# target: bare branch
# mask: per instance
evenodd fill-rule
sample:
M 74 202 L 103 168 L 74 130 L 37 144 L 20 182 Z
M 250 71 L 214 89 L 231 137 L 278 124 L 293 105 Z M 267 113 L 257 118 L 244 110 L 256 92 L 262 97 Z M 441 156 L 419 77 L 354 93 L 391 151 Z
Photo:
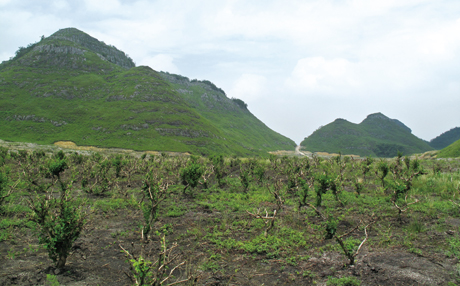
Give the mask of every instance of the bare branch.
M 357 226 L 348 232 L 337 237 L 341 239 L 343 237 L 347 236 L 352 233 L 359 228 L 359 227 L 361 223 L 361 221 L 360 221 Z
M 160 286 L 161 285 L 170 278 L 175 270 L 179 267 L 186 263 L 186 261 L 183 261 L 183 262 L 177 265 L 172 269 L 167 277 L 160 282 Z M 172 285 L 174 284 L 170 284 L 168 285 Z M 185 280 L 186 281 L 189 279 Z M 173 283 L 176 284 L 178 283 Z
M 367 240 L 368 239 L 368 235 L 367 228 L 375 222 L 375 220 L 371 222 L 367 225 L 366 226 L 364 230 L 365 232 L 366 237 L 365 238 L 361 243 L 358 248 L 354 255 L 355 258 L 359 253 L 360 250 L 364 244 Z
M 311 204 L 309 203 L 307 203 L 308 206 L 314 209 L 317 214 L 324 220 L 327 220 L 326 217 L 324 217 L 320 211 L 315 207 Z

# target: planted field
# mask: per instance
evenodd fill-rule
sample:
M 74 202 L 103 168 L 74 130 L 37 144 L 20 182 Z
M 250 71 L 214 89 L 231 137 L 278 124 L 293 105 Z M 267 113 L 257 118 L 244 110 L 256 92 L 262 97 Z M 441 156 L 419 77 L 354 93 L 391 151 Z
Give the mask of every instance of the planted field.
M 84 155 L 73 152 L 49 152 L 0 148 L 0 203 L 1 211 L 0 234 L 0 285 L 167 285 L 172 284 L 199 285 L 457 285 L 460 281 L 460 212 L 460 160 L 422 160 L 406 157 L 382 160 L 369 158 L 360 161 L 338 155 L 329 159 L 292 157 L 248 158 L 214 156 L 209 158 L 190 156 L 106 154 L 86 151 Z

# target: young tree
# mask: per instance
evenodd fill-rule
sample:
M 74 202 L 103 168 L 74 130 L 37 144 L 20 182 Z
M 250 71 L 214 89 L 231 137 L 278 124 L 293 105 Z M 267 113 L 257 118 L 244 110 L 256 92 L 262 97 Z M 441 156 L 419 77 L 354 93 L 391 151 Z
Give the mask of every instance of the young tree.
M 198 158 L 194 157 L 191 157 L 186 166 L 182 170 L 181 168 L 180 174 L 182 185 L 184 185 L 183 193 L 185 194 L 186 190 L 189 188 L 193 189 L 196 188 L 199 183 L 199 181 L 204 172 L 204 170 L 201 165 L 197 162 Z
M 144 217 L 144 225 L 142 231 L 142 236 L 144 239 L 148 239 L 151 229 L 158 218 L 158 213 L 161 202 L 166 198 L 168 190 L 169 184 L 165 182 L 163 178 L 159 179 L 159 175 L 155 173 L 151 169 L 146 175 L 143 184 L 143 197 L 140 203 L 140 207 L 143 213 Z
M 250 181 L 250 171 L 242 165 L 240 165 L 240 170 L 239 177 L 242 187 L 243 185 L 243 190 L 246 194 L 249 189 Z
M 36 192 L 32 194 L 29 201 L 29 205 L 32 211 L 30 220 L 38 224 L 39 228 L 39 242 L 43 244 L 48 251 L 49 257 L 55 262 L 57 268 L 62 268 L 66 265 L 66 260 L 74 242 L 78 238 L 86 223 L 86 217 L 83 210 L 84 206 L 81 202 L 77 202 L 71 195 L 72 186 L 74 182 L 72 177 L 68 182 L 64 182 L 62 178 L 62 174 L 68 167 L 65 159 L 58 158 L 52 159 L 48 162 L 48 170 L 53 179 L 54 183 L 58 184 L 59 196 L 55 198 L 51 188 L 44 195 Z
M 186 259 L 180 263 L 176 262 L 180 256 L 174 253 L 178 245 L 175 243 L 170 247 L 167 246 L 165 237 L 164 235 L 160 237 L 160 250 L 154 261 L 150 260 L 153 255 L 150 253 L 144 253 L 144 248 L 143 247 L 140 255 L 136 257 L 131 251 L 131 253 L 120 244 L 118 245 L 126 255 L 130 264 L 131 273 L 129 274 L 125 272 L 135 285 L 140 286 L 151 285 L 149 286 L 171 285 L 176 285 L 184 283 L 193 279 L 193 275 L 187 272 L 187 276 L 183 278 L 178 278 L 174 276 L 178 269 L 187 263 Z
M 379 178 L 383 188 L 385 188 L 385 179 L 389 172 L 389 167 L 387 163 L 387 162 L 382 159 L 378 164 L 376 174 L 378 178 Z
M 217 155 L 212 157 L 211 158 L 211 159 L 215 176 L 215 178 L 219 187 L 223 187 L 224 186 L 224 182 L 223 179 L 226 175 L 225 165 L 224 163 L 224 159 L 223 155 Z

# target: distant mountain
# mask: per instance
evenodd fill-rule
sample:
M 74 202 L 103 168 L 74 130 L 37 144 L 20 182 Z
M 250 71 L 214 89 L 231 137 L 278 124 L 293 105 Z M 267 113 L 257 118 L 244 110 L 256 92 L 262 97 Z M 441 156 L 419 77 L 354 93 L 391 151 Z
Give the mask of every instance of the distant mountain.
M 126 148 L 138 150 L 189 152 L 201 154 L 221 153 L 243 155 L 254 155 L 282 149 L 294 149 L 295 142 L 271 130 L 250 113 L 245 103 L 240 100 L 227 98 L 224 92 L 209 81 L 190 81 L 184 77 L 157 72 L 146 66 L 135 67 L 133 60 L 123 52 L 92 37 L 74 28 L 67 28 L 26 47 L 21 47 L 13 58 L 0 64 L 0 139 L 48 144 L 63 140 L 72 141 L 79 145 Z
M 455 127 L 443 133 L 430 141 L 429 144 L 430 146 L 437 150 L 440 150 L 450 145 L 456 141 L 460 139 L 460 127 Z
M 351 154 L 363 156 L 390 157 L 396 156 L 399 151 L 405 154 L 421 153 L 432 149 L 426 142 L 411 133 L 411 129 L 398 120 L 389 118 L 381 113 L 369 114 L 366 119 L 359 124 L 355 124 L 343 119 L 337 119 L 333 122 L 320 128 L 301 142 L 301 146 L 306 150 L 313 152 L 330 152 L 328 153 L 340 152 L 343 154 Z
M 455 142 L 439 151 L 439 152 L 437 155 L 438 158 L 455 158 L 460 157 L 460 140 L 455 141 Z

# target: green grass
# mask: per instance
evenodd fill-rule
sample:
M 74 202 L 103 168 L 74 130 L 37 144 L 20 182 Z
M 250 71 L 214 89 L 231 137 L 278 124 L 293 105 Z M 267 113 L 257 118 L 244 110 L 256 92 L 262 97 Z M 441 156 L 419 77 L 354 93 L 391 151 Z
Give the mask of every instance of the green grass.
M 455 142 L 441 150 L 437 155 L 438 158 L 455 158 L 460 157 L 460 140 L 455 141 Z

